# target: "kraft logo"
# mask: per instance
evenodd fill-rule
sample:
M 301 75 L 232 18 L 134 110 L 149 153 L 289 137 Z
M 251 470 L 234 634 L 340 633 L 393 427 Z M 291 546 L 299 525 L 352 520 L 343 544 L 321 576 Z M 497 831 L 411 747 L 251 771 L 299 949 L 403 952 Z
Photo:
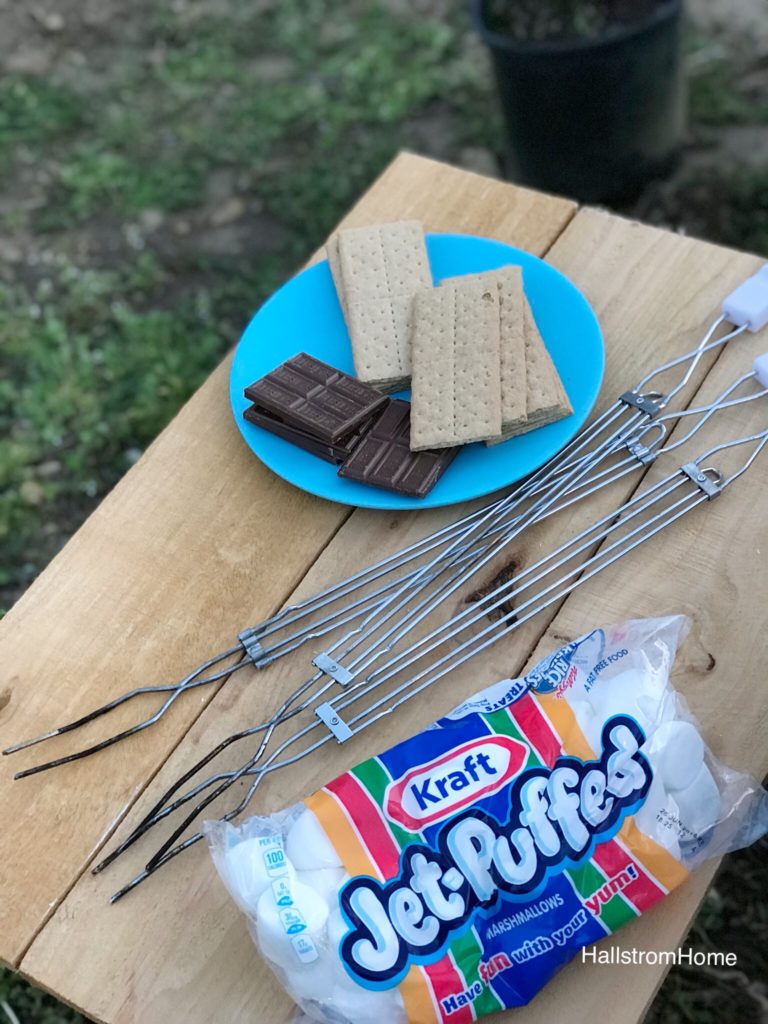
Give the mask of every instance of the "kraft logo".
M 522 769 L 528 755 L 528 748 L 522 743 L 505 736 L 489 736 L 470 741 L 430 762 L 413 768 L 403 777 L 390 783 L 385 794 L 384 806 L 388 817 L 410 830 L 418 832 L 427 826 L 497 791 Z

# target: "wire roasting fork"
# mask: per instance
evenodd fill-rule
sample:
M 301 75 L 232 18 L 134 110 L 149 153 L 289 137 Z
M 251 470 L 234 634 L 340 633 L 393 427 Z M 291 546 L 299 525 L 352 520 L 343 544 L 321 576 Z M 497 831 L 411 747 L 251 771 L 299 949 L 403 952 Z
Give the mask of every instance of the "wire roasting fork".
M 374 670 L 345 685 L 336 685 L 329 699 L 322 689 L 308 696 L 308 682 L 298 687 L 271 719 L 226 739 L 188 771 L 171 787 L 131 833 L 94 871 L 100 871 L 168 815 L 205 793 L 148 862 L 144 870 L 112 897 L 116 901 L 202 838 L 200 830 L 182 838 L 198 817 L 218 798 L 242 778 L 251 780 L 243 798 L 222 817 L 230 821 L 245 811 L 264 776 L 298 762 L 332 740 L 344 743 L 426 690 L 445 675 L 517 629 L 695 509 L 715 499 L 746 473 L 768 442 L 768 429 L 715 445 L 625 501 L 524 570 L 419 639 Z M 263 734 L 254 753 L 238 769 L 213 774 L 177 797 L 178 791 L 231 742 L 259 733 Z M 743 462 L 728 475 L 709 463 L 714 456 L 732 449 L 747 449 Z M 270 741 L 278 727 L 305 710 L 305 722 L 270 751 Z M 723 399 L 729 406 L 751 400 L 755 395 L 737 400 Z M 724 393 L 729 396 L 740 385 L 738 380 Z M 495 611 L 501 614 L 489 623 L 486 617 Z
M 181 696 L 198 688 L 222 682 L 248 664 L 260 669 L 311 641 L 346 626 L 354 627 L 312 660 L 318 670 L 314 682 L 326 674 L 336 682 L 350 682 L 349 671 L 336 655 L 342 650 L 345 659 L 391 620 L 395 623 L 385 640 L 387 652 L 404 636 L 395 616 L 417 600 L 413 624 L 423 619 L 430 601 L 429 588 L 434 587 L 444 600 L 530 525 L 614 482 L 610 467 L 597 468 L 617 452 L 629 446 L 629 458 L 624 467 L 627 474 L 651 461 L 670 419 L 696 411 L 663 414 L 670 402 L 688 385 L 705 354 L 728 343 L 747 329 L 743 325 L 714 338 L 726 318 L 717 318 L 696 348 L 648 373 L 634 390 L 625 393 L 553 458 L 509 494 L 306 599 L 292 605 L 238 635 L 238 643 L 202 663 L 177 683 L 137 687 L 69 723 L 8 747 L 2 754 L 11 754 L 78 729 L 137 697 L 153 694 L 164 695 L 159 709 L 145 719 L 91 746 L 16 773 L 19 779 L 89 756 L 155 725 Z M 685 367 L 681 379 L 665 393 L 646 389 L 657 378 L 679 367 Z M 655 419 L 660 429 L 654 444 L 644 444 L 638 431 Z M 286 637 L 277 635 L 296 626 Z M 565 504 L 559 503 L 566 494 L 571 496 Z M 365 591 L 370 584 L 378 584 L 373 591 Z M 306 621 L 320 611 L 320 619 Z M 592 483 L 585 482 L 592 472 Z

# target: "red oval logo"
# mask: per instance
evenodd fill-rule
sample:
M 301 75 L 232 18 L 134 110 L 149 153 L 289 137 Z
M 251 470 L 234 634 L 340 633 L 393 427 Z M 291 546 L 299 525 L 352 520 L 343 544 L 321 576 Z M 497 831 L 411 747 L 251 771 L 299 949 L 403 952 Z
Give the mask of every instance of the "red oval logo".
M 525 744 L 506 736 L 488 736 L 472 740 L 444 754 L 432 761 L 413 768 L 398 780 L 393 780 L 386 789 L 384 805 L 387 816 L 412 831 L 420 832 L 427 826 L 497 791 L 519 772 L 525 763 L 529 752 Z

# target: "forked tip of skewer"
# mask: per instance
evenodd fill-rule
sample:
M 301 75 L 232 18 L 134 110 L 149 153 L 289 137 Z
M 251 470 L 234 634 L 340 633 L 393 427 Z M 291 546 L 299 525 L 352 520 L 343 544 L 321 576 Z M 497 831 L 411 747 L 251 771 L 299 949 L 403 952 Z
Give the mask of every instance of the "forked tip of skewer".
M 40 773 L 46 771 L 51 768 L 55 767 L 64 762 L 63 759 L 36 765 L 26 769 L 21 770 L 15 773 L 14 780 L 20 780 Z
M 119 847 L 110 853 L 102 860 L 91 869 L 91 874 L 95 876 L 99 874 L 114 862 L 123 850 Z
M 5 748 L 2 752 L 3 756 L 18 752 L 55 737 L 59 735 L 61 731 L 60 729 L 55 729 L 48 732 Z
M 150 872 L 146 871 L 143 871 L 109 898 L 109 903 L 114 904 L 120 900 L 131 891 L 135 888 L 149 876 Z

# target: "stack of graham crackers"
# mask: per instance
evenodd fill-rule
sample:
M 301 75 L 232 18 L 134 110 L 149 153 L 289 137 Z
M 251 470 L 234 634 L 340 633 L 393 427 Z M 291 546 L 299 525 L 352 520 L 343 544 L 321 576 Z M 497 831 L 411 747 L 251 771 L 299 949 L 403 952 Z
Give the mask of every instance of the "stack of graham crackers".
M 514 266 L 442 281 L 439 288 L 433 287 L 422 227 L 416 220 L 343 230 L 327 244 L 329 263 L 350 336 L 357 377 L 383 391 L 394 391 L 412 384 L 410 446 L 413 451 L 451 447 L 477 441 L 495 444 L 572 414 L 569 399 L 541 336 L 524 292 L 521 267 Z

